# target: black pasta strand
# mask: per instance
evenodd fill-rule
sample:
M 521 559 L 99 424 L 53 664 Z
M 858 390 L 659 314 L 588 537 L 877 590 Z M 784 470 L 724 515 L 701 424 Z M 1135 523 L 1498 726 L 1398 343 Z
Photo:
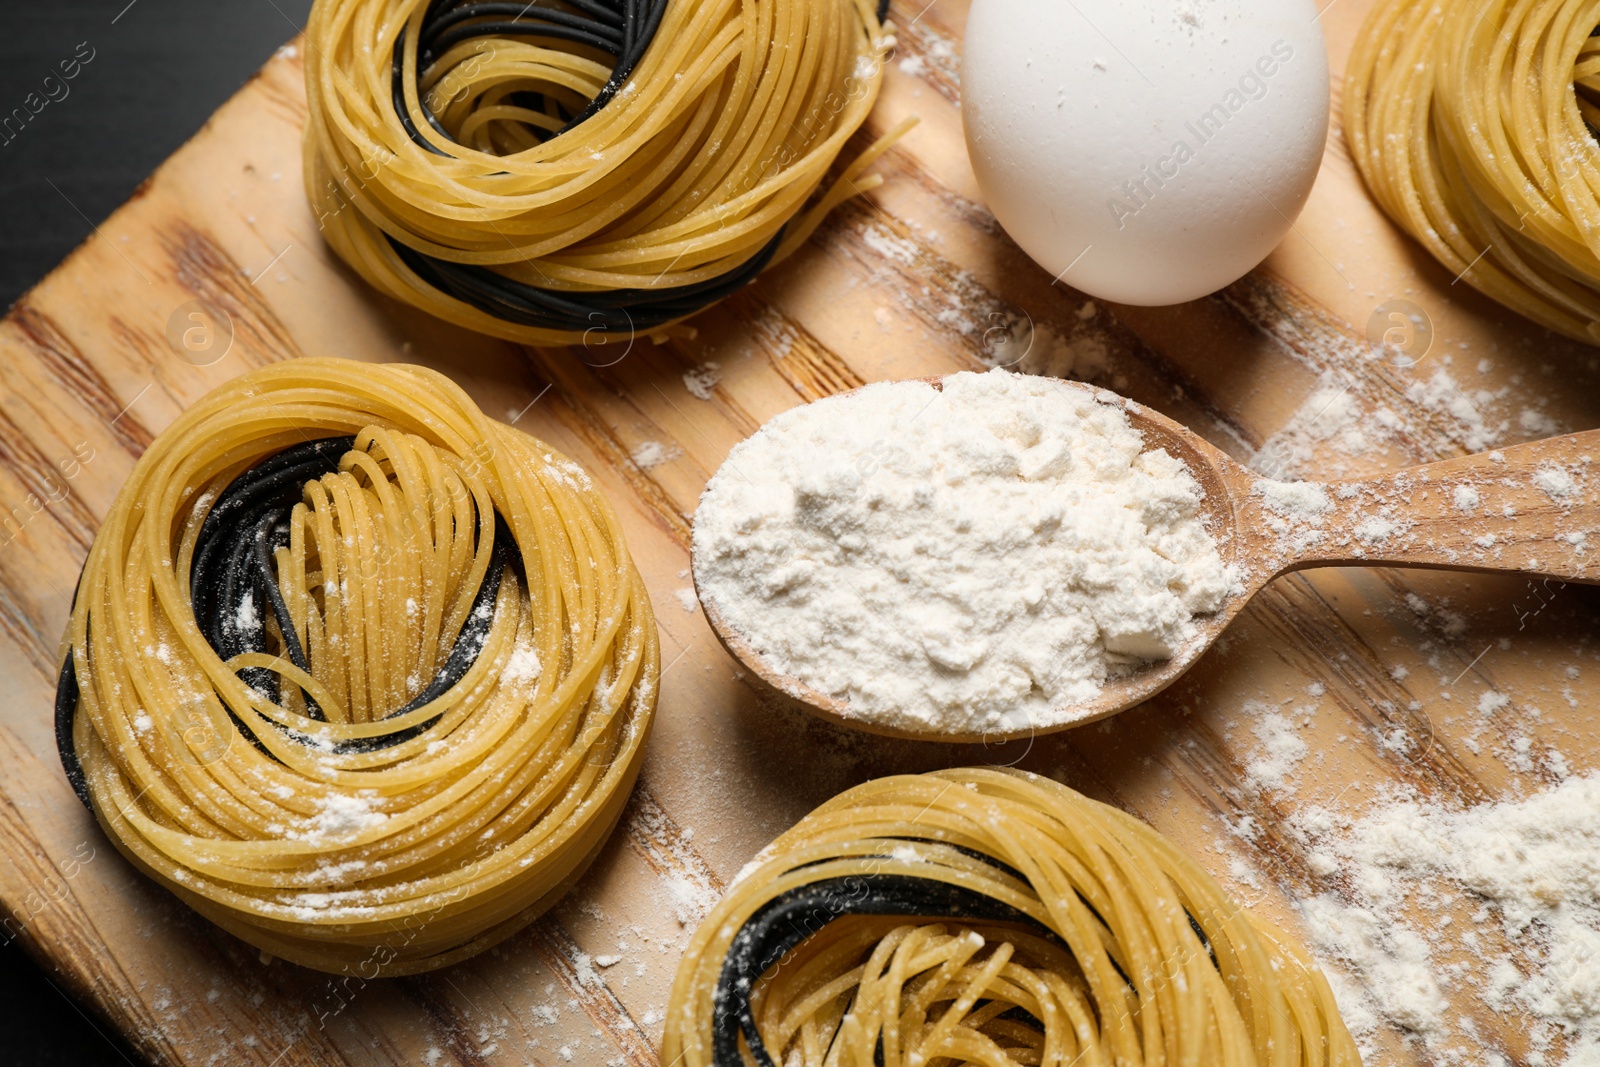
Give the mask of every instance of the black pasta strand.
M 190 569 L 190 599 L 195 621 L 210 645 L 224 661 L 242 653 L 266 651 L 267 639 L 263 603 L 271 609 L 290 661 L 309 673 L 313 667 L 289 615 L 272 561 L 273 550 L 288 542 L 288 515 L 308 482 L 338 471 L 341 457 L 355 445 L 353 436 L 320 439 L 294 446 L 265 459 L 235 478 L 222 492 L 202 523 Z M 485 523 L 494 524 L 492 560 L 448 656 L 427 687 L 385 719 L 408 714 L 440 697 L 463 678 L 477 660 L 492 626 L 495 602 L 507 565 L 523 571 L 520 551 L 500 515 L 478 515 L 478 537 L 486 536 Z M 55 702 L 56 743 L 66 777 L 82 803 L 92 809 L 86 777 L 76 749 L 73 728 L 80 697 L 75 658 L 70 648 L 58 678 Z M 308 733 L 280 727 L 286 737 L 322 751 L 343 754 L 378 751 L 417 737 L 440 720 L 435 716 L 419 724 L 389 733 L 328 744 Z M 243 668 L 239 678 L 276 701 L 282 698 L 276 674 L 261 668 Z M 271 751 L 230 708 L 228 712 L 234 731 L 271 758 Z M 326 721 L 323 711 L 307 696 L 307 714 L 313 720 Z
M 759 1035 L 750 1000 L 757 979 L 797 946 L 835 920 L 854 915 L 901 916 L 916 920 L 945 919 L 1015 925 L 1062 948 L 1067 947 L 1055 932 L 1012 906 L 981 893 L 940 880 L 900 874 L 859 874 L 817 881 L 785 892 L 759 908 L 735 935 L 726 953 L 713 1000 L 713 1050 L 716 1067 L 744 1067 L 738 1040 L 740 1033 L 758 1067 L 777 1067 Z M 946 845 L 1024 882 L 1021 872 L 991 856 L 962 846 Z M 1220 970 L 1210 939 L 1199 922 L 1186 908 L 1185 917 L 1213 963 Z M 1110 966 L 1134 994 L 1138 994 L 1132 979 L 1114 958 Z M 1102 927 L 1107 926 L 1099 911 L 1079 893 L 1078 898 Z M 1040 1022 L 1023 1012 L 1028 1024 L 1042 1030 Z M 936 843 L 924 838 L 903 838 L 909 842 Z
M 77 753 L 73 733 L 73 726 L 80 693 L 76 672 L 73 650 L 69 647 L 58 678 L 54 707 L 54 724 L 57 747 L 66 778 L 83 805 L 93 811 L 85 773 Z M 74 610 L 81 588 L 82 570 L 75 586 L 72 604 Z
M 619 21 L 603 20 L 587 14 L 574 14 L 546 7 L 531 7 L 525 3 L 492 2 L 471 4 L 452 10 L 429 22 L 422 35 L 419 57 L 424 64 L 429 64 L 459 41 L 482 36 L 522 35 L 533 36 L 558 36 L 549 31 L 557 27 L 575 31 L 573 36 L 558 38 L 584 43 L 613 56 L 622 55 L 623 32 Z M 479 23 L 470 22 L 480 18 L 491 20 Z
M 566 291 L 525 284 L 483 266 L 459 263 L 422 253 L 388 234 L 388 243 L 408 269 L 424 284 L 498 319 L 524 326 L 563 331 L 631 335 L 701 311 L 750 283 L 770 263 L 783 239 L 782 230 L 745 262 L 708 281 L 667 289 L 628 289 L 597 292 Z M 559 10 L 540 3 L 434 2 L 426 11 L 419 35 L 416 69 L 420 77 L 445 50 L 475 37 L 524 36 L 561 40 L 591 47 L 615 58 L 612 71 L 602 90 L 556 132 L 529 127 L 541 141 L 579 125 L 609 103 L 626 82 L 658 32 L 668 0 L 564 0 L 575 11 Z M 449 152 L 420 133 L 406 105 L 405 64 L 406 35 L 403 30 L 396 41 L 392 64 L 392 105 L 410 140 L 432 153 L 448 157 Z M 418 91 L 419 106 L 425 120 L 442 139 L 452 140 Z M 878 0 L 878 21 L 887 18 L 888 0 Z M 536 93 L 533 110 L 543 110 L 545 99 Z
M 885 915 L 1013 924 L 1059 944 L 1059 937 L 1021 911 L 976 891 L 936 880 L 897 874 L 862 874 L 824 880 L 795 888 L 770 900 L 745 923 L 729 945 L 714 995 L 713 1050 L 716 1067 L 743 1067 L 738 1038 L 741 1032 L 758 1067 L 776 1067 L 758 1033 L 749 997 L 758 978 L 792 949 L 831 922 L 849 915 Z
M 483 37 L 526 36 L 566 41 L 594 48 L 615 60 L 610 77 L 595 98 L 556 133 L 567 131 L 590 117 L 611 100 L 632 73 L 655 34 L 665 10 L 666 0 L 625 0 L 620 12 L 598 3 L 573 4 L 581 13 L 576 14 L 533 3 L 499 3 L 431 4 L 420 29 L 416 70 L 421 77 L 439 55 L 462 41 Z M 404 67 L 407 34 L 403 29 L 396 41 L 391 67 L 392 101 L 397 116 L 412 141 L 432 153 L 445 156 L 450 154 L 420 134 L 406 105 Z M 443 139 L 453 140 L 436 118 L 419 89 L 418 101 L 425 120 Z M 533 133 L 542 139 L 556 134 L 536 128 Z
M 389 242 L 401 259 L 417 276 L 447 294 L 499 318 L 524 325 L 566 330 L 620 333 L 651 329 L 714 304 L 752 281 L 770 263 L 785 234 L 781 229 L 754 257 L 725 274 L 700 283 L 660 290 L 632 289 L 591 292 L 565 292 L 529 286 L 479 265 L 453 263 L 420 253 L 389 236 Z

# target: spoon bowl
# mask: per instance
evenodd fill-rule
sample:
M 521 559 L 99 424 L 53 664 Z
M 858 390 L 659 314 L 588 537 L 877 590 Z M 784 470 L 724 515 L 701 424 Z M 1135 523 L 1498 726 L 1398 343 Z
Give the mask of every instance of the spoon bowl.
M 1113 392 L 1084 383 L 1049 378 L 1061 388 L 1087 392 L 1095 402 L 1119 407 L 1144 440 L 1147 451 L 1162 449 L 1183 463 L 1201 488 L 1201 519 L 1238 579 L 1218 611 L 1192 617 L 1196 633 L 1171 655 L 1108 678 L 1094 699 L 1063 708 L 1047 720 L 997 727 L 978 733 L 911 731 L 853 714 L 848 701 L 819 692 L 793 676 L 774 669 L 744 635 L 731 626 L 702 582 L 698 558 L 692 564 L 696 591 L 709 624 L 724 648 L 764 685 L 799 702 L 824 719 L 868 733 L 908 739 L 991 744 L 1052 733 L 1100 720 L 1155 696 L 1187 672 L 1261 589 L 1283 573 L 1319 566 L 1393 566 L 1522 573 L 1551 580 L 1590 583 L 1600 581 L 1600 567 L 1585 550 L 1588 530 L 1600 535 L 1600 484 L 1589 485 L 1591 459 L 1600 455 L 1600 429 L 1533 442 L 1490 453 L 1435 462 L 1368 479 L 1323 483 L 1285 483 L 1263 478 L 1177 422 Z M 939 388 L 942 378 L 921 379 Z

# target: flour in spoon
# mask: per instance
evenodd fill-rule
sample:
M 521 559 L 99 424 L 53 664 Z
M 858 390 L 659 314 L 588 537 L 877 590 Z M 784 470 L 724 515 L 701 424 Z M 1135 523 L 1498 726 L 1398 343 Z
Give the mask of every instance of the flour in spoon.
M 1120 402 L 1048 379 L 995 371 L 947 377 L 942 391 L 922 382 L 881 383 L 782 413 L 733 450 L 701 498 L 694 529 L 695 577 L 704 602 L 753 646 L 770 668 L 847 703 L 851 717 L 906 731 L 969 734 L 1059 724 L 1099 693 L 1105 680 L 1147 661 L 1172 657 L 1197 635 L 1194 616 L 1220 609 L 1234 581 L 1201 517 L 1202 489 L 1180 461 L 1161 450 L 1148 451 Z

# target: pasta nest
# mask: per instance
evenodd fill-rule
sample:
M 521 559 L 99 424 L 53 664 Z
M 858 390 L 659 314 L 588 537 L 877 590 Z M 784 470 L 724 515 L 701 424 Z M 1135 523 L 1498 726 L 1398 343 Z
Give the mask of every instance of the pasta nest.
M 329 245 L 366 280 L 388 295 L 473 330 L 529 344 L 595 344 L 640 333 L 659 337 L 793 253 L 837 203 L 879 184 L 861 173 L 910 123 L 890 131 L 836 174 L 832 168 L 875 104 L 892 39 L 873 0 L 543 0 L 514 4 L 427 0 L 317 0 L 307 27 L 305 182 Z
M 1505 0 L 1389 0 L 1374 7 L 1361 28 L 1347 67 L 1344 94 L 1344 125 L 1352 156 L 1369 190 L 1389 217 L 1426 248 L 1452 276 L 1542 326 L 1585 343 L 1600 343 L 1600 100 L 1600 4 L 1592 0 L 1516 3 Z
M 69 778 L 122 854 L 205 916 L 268 954 L 330 972 L 372 976 L 429 970 L 467 957 L 511 934 L 547 908 L 590 863 L 618 819 L 638 771 L 656 700 L 660 648 L 651 606 L 612 509 L 579 466 L 528 435 L 488 419 L 457 385 L 426 368 L 301 358 L 238 378 L 205 396 L 153 442 L 118 495 L 89 553 L 69 623 L 57 704 L 57 737 Z
M 1047 779 L 1015 770 L 964 769 L 879 779 L 849 790 L 814 811 L 757 857 L 696 932 L 680 965 L 667 1014 L 663 1061 L 691 1067 L 917 1067 L 945 1063 L 1102 1067 L 1146 1064 L 1358 1067 L 1360 1058 L 1324 978 L 1299 948 L 1230 899 L 1208 875 L 1148 825 Z

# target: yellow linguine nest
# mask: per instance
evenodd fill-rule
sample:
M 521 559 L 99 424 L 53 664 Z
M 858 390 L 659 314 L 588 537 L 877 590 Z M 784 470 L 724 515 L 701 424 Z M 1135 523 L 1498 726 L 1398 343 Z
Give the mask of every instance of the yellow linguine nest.
M 655 705 L 660 656 L 654 616 L 615 515 L 583 470 L 539 441 L 488 418 L 444 375 L 419 367 L 301 358 L 240 377 L 207 395 L 160 435 L 136 466 L 104 522 L 86 564 L 66 636 L 80 691 L 70 733 L 99 822 L 128 859 L 210 919 L 269 954 L 330 972 L 394 975 L 436 968 L 471 955 L 516 931 L 549 906 L 590 862 L 616 822 L 636 777 Z M 238 604 L 239 626 L 265 619 L 266 649 L 222 659 L 197 624 L 189 581 L 199 530 L 227 485 L 266 459 L 313 439 L 355 437 L 333 471 L 306 483 L 270 562 L 310 672 L 291 663 L 277 616 L 257 597 Z M 476 655 L 459 679 L 411 711 L 452 653 L 470 621 L 478 627 Z M 497 531 L 521 556 L 475 607 L 496 552 Z M 279 698 L 246 679 L 273 677 Z
M 961 769 L 868 781 L 821 806 L 762 852 L 694 935 L 678 971 L 668 1011 L 662 1060 L 690 1067 L 757 1063 L 747 1030 L 717 1047 L 744 999 L 769 1062 L 790 1067 L 932 1067 L 936 1065 L 1079 1067 L 1359 1067 L 1359 1056 L 1324 978 L 1298 947 L 1230 900 L 1210 877 L 1149 826 L 1052 781 L 1016 770 Z M 738 980 L 742 930 L 757 929 L 775 913 L 804 938 L 748 984 Z M 919 914 L 901 898 L 886 906 L 885 896 L 910 882 L 932 912 L 953 893 L 967 894 L 966 916 Z M 831 902 L 828 912 L 793 908 L 820 889 Z M 970 916 L 982 909 L 1010 909 L 1013 919 L 998 923 Z

